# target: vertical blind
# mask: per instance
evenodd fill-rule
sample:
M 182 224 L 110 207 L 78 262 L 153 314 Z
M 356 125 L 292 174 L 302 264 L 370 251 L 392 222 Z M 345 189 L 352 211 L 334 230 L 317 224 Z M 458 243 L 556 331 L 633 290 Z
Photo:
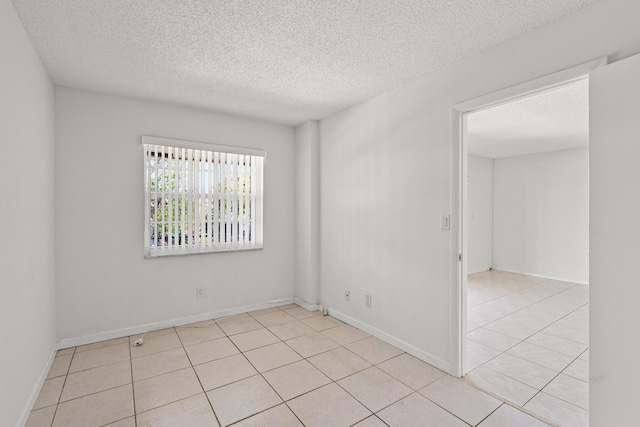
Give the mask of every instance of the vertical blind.
M 262 191 L 264 151 L 260 150 L 218 146 L 147 136 L 143 137 L 145 198 L 145 257 L 209 252 L 241 250 L 262 248 Z

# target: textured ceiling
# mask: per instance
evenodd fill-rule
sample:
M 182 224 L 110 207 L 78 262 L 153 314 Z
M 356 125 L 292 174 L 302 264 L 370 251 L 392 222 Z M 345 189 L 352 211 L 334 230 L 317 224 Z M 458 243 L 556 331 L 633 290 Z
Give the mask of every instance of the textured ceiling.
M 54 82 L 60 85 L 113 94 L 197 106 L 292 125 L 311 119 L 319 119 L 407 82 L 440 69 L 583 7 L 595 0 L 273 0 L 12 0 L 35 46 Z
M 587 147 L 589 142 L 589 117 L 588 80 L 585 79 L 548 91 L 485 110 L 469 114 L 467 118 L 467 145 L 469 154 L 492 158 L 499 158 L 576 148 Z

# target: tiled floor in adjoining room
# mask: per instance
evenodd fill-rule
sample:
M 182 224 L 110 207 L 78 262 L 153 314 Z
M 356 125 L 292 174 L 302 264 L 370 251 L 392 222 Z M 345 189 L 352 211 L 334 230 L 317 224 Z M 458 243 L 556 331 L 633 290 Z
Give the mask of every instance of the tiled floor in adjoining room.
M 587 285 L 571 283 L 493 270 L 469 276 L 467 290 L 468 369 L 467 380 L 504 399 L 563 427 L 588 426 L 589 392 L 589 290 Z
M 140 347 L 132 346 L 138 335 L 62 350 L 58 354 L 29 419 L 27 426 L 110 426 L 114 427 L 153 426 L 193 427 L 204 426 L 348 426 L 371 427 L 377 426 L 492 427 L 506 426 L 541 427 L 545 424 L 460 380 L 452 377 L 382 341 L 333 318 L 292 305 L 279 307 L 148 333 Z

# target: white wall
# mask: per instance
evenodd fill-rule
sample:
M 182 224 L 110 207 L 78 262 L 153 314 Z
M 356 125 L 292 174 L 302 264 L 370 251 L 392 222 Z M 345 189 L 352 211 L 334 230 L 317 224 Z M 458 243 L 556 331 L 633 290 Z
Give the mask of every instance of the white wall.
M 452 200 L 451 175 L 451 107 L 461 102 L 607 55 L 614 61 L 640 51 L 640 26 L 636 24 L 640 11 L 640 3 L 635 0 L 601 0 L 577 12 L 487 51 L 452 67 L 386 93 L 321 121 L 321 302 L 333 308 L 336 314 L 376 329 L 415 354 L 445 369 L 451 368 L 452 331 L 449 325 L 455 322 L 452 279 L 452 253 L 457 249 L 448 232 L 439 230 L 439 215 L 450 211 Z M 372 308 L 364 308 L 363 294 L 368 291 L 374 295 Z M 344 288 L 352 289 L 351 302 L 343 301 Z
M 494 250 L 493 265 L 495 269 L 579 283 L 588 283 L 589 239 L 588 203 L 589 197 L 588 148 L 498 159 L 494 160 Z
M 53 86 L 34 49 L 10 0 L 0 0 L 0 7 L 0 88 L 0 143 L 2 147 L 0 180 L 3 184 L 0 221 L 3 225 L 0 250 L 0 335 L 0 426 L 14 426 L 23 424 L 38 392 L 56 344 L 56 307 L 54 273 L 54 164 L 53 160 L 54 138 L 54 99 Z
M 319 234 L 320 209 L 319 204 L 320 191 L 319 174 L 319 123 L 315 121 L 309 121 L 296 128 L 295 155 L 295 184 L 296 234 L 295 267 L 295 294 L 298 303 L 310 309 L 315 309 L 319 301 L 319 253 L 320 249 Z
M 488 270 L 493 266 L 493 169 L 494 160 L 487 158 L 468 154 L 468 194 L 467 201 L 468 205 L 467 214 L 468 241 L 467 258 L 468 275 Z
M 640 355 L 640 342 L 637 338 L 636 328 L 640 323 L 638 273 L 638 261 L 640 257 L 640 203 L 638 196 L 640 146 L 638 142 L 640 106 L 640 55 L 593 72 L 590 81 L 590 174 L 591 178 L 590 197 L 591 242 L 590 275 L 590 426 L 628 426 L 637 424 L 637 385 L 640 380 L 640 371 L 637 366 Z
M 233 308 L 294 298 L 294 129 L 205 111 L 56 87 L 56 236 L 59 334 L 62 339 L 86 336 L 105 338 L 111 330 L 118 336 L 138 326 L 205 313 L 216 313 Z M 144 209 L 141 136 L 146 135 L 266 149 L 267 153 L 264 175 L 264 250 L 143 259 Z M 206 299 L 196 299 L 195 286 L 205 287 Z

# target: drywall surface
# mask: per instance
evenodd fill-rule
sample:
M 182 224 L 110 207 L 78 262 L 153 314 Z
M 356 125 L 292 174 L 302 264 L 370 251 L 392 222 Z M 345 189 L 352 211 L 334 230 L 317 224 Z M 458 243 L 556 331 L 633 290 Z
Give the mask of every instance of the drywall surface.
M 308 308 L 312 308 L 319 303 L 319 253 L 320 249 L 319 234 L 319 196 L 320 189 L 319 176 L 319 121 L 308 121 L 296 128 L 295 155 L 295 207 L 296 211 L 295 296 Z
M 588 149 L 574 149 L 524 156 L 519 156 L 494 160 L 494 247 L 493 265 L 496 269 L 580 283 L 588 283 L 589 244 L 588 197 L 589 190 Z
M 3 64 L 0 68 L 0 137 L 3 163 L 0 169 L 0 178 L 3 184 L 0 218 L 3 228 L 0 249 L 0 317 L 2 350 L 0 354 L 0 426 L 22 426 L 34 401 L 56 343 L 56 308 L 54 258 L 54 88 L 34 49 L 10 1 L 0 0 L 0 55 Z
M 450 368 L 454 333 L 449 326 L 456 315 L 457 302 L 453 299 L 455 279 L 451 273 L 457 242 L 452 242 L 449 232 L 440 230 L 440 215 L 449 212 L 457 190 L 451 187 L 451 107 L 461 102 L 607 55 L 615 61 L 640 51 L 640 27 L 636 24 L 640 11 L 640 3 L 633 0 L 601 0 L 573 14 L 478 55 L 455 66 L 386 93 L 322 120 L 321 127 L 321 303 L 411 345 L 414 353 L 446 369 Z M 363 294 L 372 292 L 372 308 L 365 307 Z M 345 301 L 343 295 L 346 288 L 351 289 L 351 301 Z
M 640 54 L 592 73 L 590 86 L 590 220 L 591 224 L 590 291 L 590 426 L 634 425 L 637 419 L 637 395 L 636 386 L 640 380 L 640 371 L 636 368 L 640 357 L 640 343 L 634 333 L 636 325 L 640 324 L 638 274 L 638 261 L 640 257 L 640 203 L 637 196 L 640 173 L 637 163 L 640 153 L 638 141 L 640 106 L 638 102 L 640 94 Z
M 145 324 L 294 297 L 294 129 L 205 111 L 104 95 L 56 86 L 56 233 L 59 333 L 62 339 L 102 333 Z M 264 168 L 264 250 L 178 256 L 143 259 L 144 201 L 141 136 L 146 135 L 264 149 L 267 153 Z M 196 299 L 196 286 L 205 287 L 206 298 Z
M 476 273 L 488 270 L 492 267 L 493 253 L 493 160 L 484 157 L 469 155 L 468 160 L 467 224 L 468 234 L 467 264 L 468 274 Z

